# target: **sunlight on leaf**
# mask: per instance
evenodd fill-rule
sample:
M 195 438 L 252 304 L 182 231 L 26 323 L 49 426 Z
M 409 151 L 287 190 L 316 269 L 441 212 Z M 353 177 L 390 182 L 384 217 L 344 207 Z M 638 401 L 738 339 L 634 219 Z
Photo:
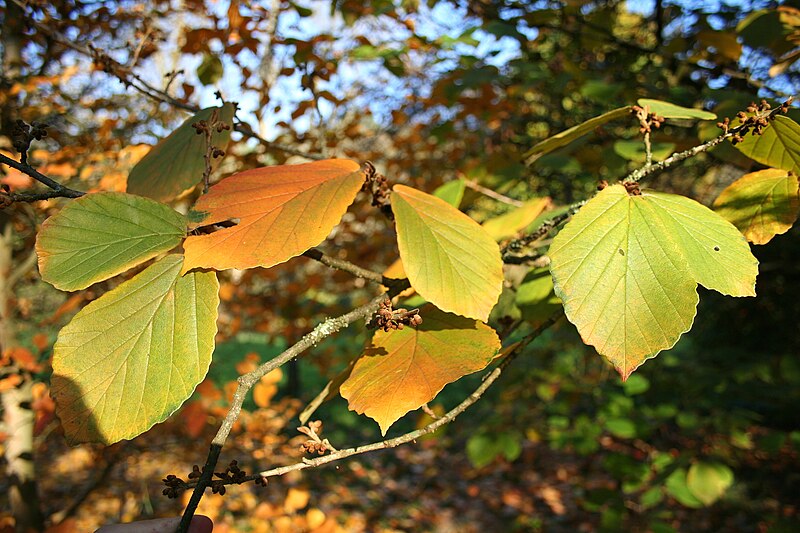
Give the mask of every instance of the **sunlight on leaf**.
M 61 330 L 54 348 L 53 361 L 52 393 L 68 442 L 97 442 L 108 444 L 124 439 L 132 439 L 168 417 L 189 397 L 208 371 L 215 338 L 219 287 L 215 273 L 193 273 L 180 278 L 182 256 L 169 255 L 85 307 Z
M 485 221 L 482 226 L 495 240 L 499 241 L 514 236 L 519 232 L 527 227 L 535 220 L 547 209 L 551 206 L 551 201 L 549 197 L 528 200 L 524 204 L 505 213 L 497 217 Z
M 186 233 L 186 218 L 167 206 L 145 198 L 123 193 L 106 192 L 89 194 L 72 201 L 58 213 L 45 221 L 37 238 L 36 247 L 42 279 L 65 291 L 76 291 L 116 275 L 178 245 Z
M 605 189 L 583 207 L 555 238 L 549 252 L 555 292 L 562 299 L 567 317 L 578 329 L 584 341 L 593 346 L 610 361 L 625 379 L 647 359 L 674 345 L 682 334 L 691 328 L 698 302 L 697 283 L 726 294 L 737 296 L 753 295 L 758 261 L 753 257 L 745 240 L 736 228 L 707 208 L 687 198 L 676 195 L 646 191 L 640 196 L 630 196 L 622 185 L 613 185 Z
M 618 108 L 588 120 L 550 137 L 538 143 L 525 154 L 526 162 L 529 165 L 541 156 L 568 144 L 582 136 L 593 131 L 600 126 L 614 120 L 630 115 L 630 106 Z
M 406 186 L 395 185 L 391 199 L 392 209 L 395 216 L 399 250 L 405 272 L 412 285 L 421 296 L 443 310 L 485 321 L 496 302 L 502 289 L 503 277 L 502 264 L 498 245 L 479 224 L 441 199 Z
M 349 377 L 341 386 L 341 395 L 348 400 L 350 409 L 370 417 L 378 422 L 384 435 L 393 423 L 407 413 L 424 405 L 435 397 L 445 385 L 486 367 L 493 359 L 500 347 L 500 341 L 493 329 L 480 322 L 440 311 L 430 304 L 419 310 L 424 322 L 417 328 L 407 327 L 402 330 L 378 331 L 356 363 Z
M 716 501 L 723 496 L 728 489 L 733 483 L 734 479 L 734 475 L 731 469 L 724 464 L 709 462 L 699 462 L 694 464 L 690 467 L 686 477 L 686 485 L 693 495 L 706 506 L 712 505 Z
M 786 116 L 778 115 L 769 123 L 760 136 L 750 135 L 745 136 L 743 141 L 736 144 L 735 147 L 748 157 L 764 165 L 793 172 L 797 175 L 800 174 L 800 125 Z
M 682 119 L 689 119 L 712 120 L 717 118 L 716 114 L 699 109 L 685 107 L 659 100 L 641 98 L 637 101 L 638 105 L 642 107 L 648 106 L 651 113 L 654 113 L 665 118 Z
M 243 269 L 260 266 L 267 268 L 291 259 L 323 241 L 337 224 L 355 198 L 365 179 L 359 164 L 350 160 L 332 159 L 303 164 L 258 168 L 232 175 L 214 186 L 198 200 L 193 211 L 204 213 L 203 221 L 195 223 L 194 227 L 233 220 L 239 221 L 236 225 L 218 230 L 208 235 L 189 236 L 184 244 L 186 258 L 183 271 L 199 267 L 221 270 L 234 268 Z
M 714 203 L 714 208 L 718 214 L 731 222 L 754 244 L 765 244 L 778 234 L 782 234 L 789 230 L 797 219 L 800 208 L 800 197 L 798 193 L 798 179 L 794 174 L 785 170 L 767 169 L 748 174 L 728 186 L 719 196 Z

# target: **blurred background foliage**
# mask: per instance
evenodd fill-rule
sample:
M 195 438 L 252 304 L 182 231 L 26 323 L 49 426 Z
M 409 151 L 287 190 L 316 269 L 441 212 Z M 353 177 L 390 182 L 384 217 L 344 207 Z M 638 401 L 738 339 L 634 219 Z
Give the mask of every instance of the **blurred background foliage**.
M 526 165 L 524 153 L 544 138 L 640 98 L 655 98 L 732 117 L 754 99 L 781 101 L 797 91 L 800 13 L 791 2 L 654 0 L 622 2 L 474 0 L 273 1 L 218 0 L 5 2 L 1 2 L 3 71 L 0 80 L 0 149 L 11 156 L 11 126 L 16 118 L 48 124 L 48 139 L 35 145 L 30 160 L 42 172 L 82 190 L 124 190 L 128 170 L 159 139 L 187 118 L 178 108 L 129 89 L 91 57 L 60 42 L 96 48 L 179 102 L 205 107 L 217 103 L 216 93 L 240 104 L 238 119 L 270 142 L 235 139 L 215 178 L 243 169 L 303 160 L 282 148 L 372 162 L 395 183 L 406 182 L 428 191 L 455 180 L 466 180 L 460 208 L 481 222 L 511 210 L 513 206 L 479 192 L 485 186 L 517 201 L 549 196 L 557 208 L 589 197 L 601 179 L 613 182 L 641 164 L 635 119 L 619 119 Z M 800 484 L 800 365 L 798 336 L 800 237 L 796 229 L 754 250 L 761 263 L 757 299 L 732 299 L 704 293 L 694 329 L 673 349 L 644 366 L 624 384 L 598 355 L 582 344 L 573 327 L 563 322 L 535 343 L 485 399 L 452 426 L 414 446 L 284 478 L 263 489 L 240 487 L 205 499 L 201 511 L 214 517 L 219 531 L 481 531 L 798 531 Z M 337 315 L 374 293 L 360 281 L 300 257 L 272 269 L 222 273 L 220 334 L 211 374 L 177 416 L 133 441 L 108 448 L 66 448 L 47 393 L 51 347 L 58 329 L 76 310 L 105 291 L 113 281 L 68 296 L 39 281 L 30 259 L 36 227 L 64 201 L 12 205 L 0 212 L 3 250 L 22 279 L 3 295 L 3 321 L 4 393 L 18 386 L 14 374 L 31 380 L 40 522 L 56 531 L 85 531 L 105 522 L 180 513 L 181 503 L 162 498 L 159 480 L 168 473 L 183 475 L 201 458 L 239 375 L 291 344 L 323 318 Z M 298 460 L 297 413 L 365 344 L 369 332 L 352 329 L 324 342 L 303 359 L 259 384 L 223 458 L 261 469 Z M 757 166 L 726 143 L 648 180 L 645 186 L 689 195 L 708 205 L 726 185 Z M 322 248 L 329 253 L 379 271 L 398 257 L 392 227 L 363 201 L 358 201 Z M 378 439 L 377 426 L 336 399 L 319 408 L 327 437 L 339 447 Z M 716 136 L 715 122 L 669 121 L 653 135 L 657 158 Z M 535 321 L 539 315 L 511 292 L 493 317 L 498 328 L 517 318 Z M 439 414 L 459 401 L 481 378 L 472 376 L 446 388 L 430 407 Z M 15 191 L 32 187 L 27 177 L 6 168 L 0 181 Z M 425 423 L 427 414 L 412 413 L 391 431 L 398 434 Z M 0 528 L 12 530 L 16 519 L 0 495 Z M 193 192 L 175 203 L 180 210 L 196 198 Z M 2 428 L 0 442 L 7 451 L 9 427 Z

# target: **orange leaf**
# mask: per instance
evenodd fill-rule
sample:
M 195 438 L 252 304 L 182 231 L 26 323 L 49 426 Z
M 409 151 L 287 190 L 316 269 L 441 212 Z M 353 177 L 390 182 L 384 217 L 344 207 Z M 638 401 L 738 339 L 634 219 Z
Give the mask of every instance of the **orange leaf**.
M 194 227 L 238 219 L 238 224 L 207 235 L 191 236 L 184 243 L 185 253 L 184 272 L 199 267 L 221 270 L 234 268 L 271 267 L 298 255 L 323 241 L 340 220 L 360 189 L 364 179 L 358 163 L 350 160 L 332 159 L 303 164 L 260 168 L 238 173 L 213 186 L 207 194 L 201 197 L 190 214 L 201 217 Z
M 466 375 L 483 369 L 492 361 L 501 345 L 497 335 L 489 326 L 475 320 L 444 312 L 429 304 L 419 310 L 424 322 L 418 327 L 386 332 L 378 331 L 360 359 L 356 363 L 348 379 L 341 385 L 340 394 L 349 401 L 349 409 L 365 414 L 378 422 L 384 435 L 390 426 L 403 415 L 429 402 L 448 384 Z
M 309 491 L 302 489 L 290 488 L 284 502 L 284 509 L 286 513 L 290 514 L 304 508 L 308 505 L 310 499 L 310 495 Z
M 207 413 L 205 408 L 201 402 L 197 401 L 192 401 L 185 404 L 181 411 L 181 417 L 184 421 L 188 435 L 193 438 L 198 438 L 202 433 L 207 421 Z

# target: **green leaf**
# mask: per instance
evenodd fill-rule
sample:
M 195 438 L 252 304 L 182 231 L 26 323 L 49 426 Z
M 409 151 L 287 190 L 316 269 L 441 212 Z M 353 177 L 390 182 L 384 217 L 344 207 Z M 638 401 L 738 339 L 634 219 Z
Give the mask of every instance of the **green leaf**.
M 706 506 L 711 505 L 721 497 L 733 483 L 734 475 L 731 469 L 724 464 L 709 462 L 698 462 L 691 466 L 686 477 L 686 483 L 688 488 L 695 497 Z
M 459 208 L 465 192 L 465 181 L 461 179 L 457 179 L 445 183 L 437 188 L 433 193 L 433 195 L 443 200 L 454 207 Z
M 213 85 L 222 78 L 224 70 L 222 62 L 218 56 L 210 54 L 206 54 L 197 69 L 197 75 L 200 82 L 204 85 Z
M 706 111 L 700 109 L 688 108 L 663 101 L 650 99 L 639 99 L 637 103 L 642 107 L 648 106 L 651 113 L 654 113 L 665 118 L 684 119 L 713 120 L 717 118 L 716 114 Z
M 562 299 L 567 317 L 578 329 L 584 341 L 593 346 L 617 368 L 624 380 L 647 359 L 673 346 L 681 335 L 691 327 L 698 302 L 697 283 L 725 294 L 737 296 L 753 295 L 758 261 L 753 257 L 745 240 L 736 228 L 707 208 L 687 198 L 676 195 L 648 191 L 631 196 L 621 184 L 605 188 L 582 208 L 555 238 L 549 250 L 555 293 Z
M 747 135 L 742 142 L 738 143 L 734 146 L 747 156 L 764 165 L 794 172 L 796 176 L 800 174 L 800 126 L 793 120 L 787 117 L 779 115 L 773 118 L 768 127 L 764 129 L 761 135 Z
M 441 199 L 406 186 L 395 185 L 391 198 L 391 205 L 396 221 L 398 245 L 404 269 L 411 284 L 421 296 L 443 310 L 486 321 L 502 290 L 503 278 L 502 263 L 497 243 L 476 222 Z
M 556 149 L 566 145 L 606 123 L 630 115 L 630 107 L 626 107 L 618 108 L 588 120 L 582 123 L 550 137 L 538 143 L 525 154 L 526 162 L 529 165 L 541 156 Z
M 546 321 L 561 308 L 562 304 L 560 299 L 555 295 L 552 278 L 547 267 L 533 269 L 525 277 L 516 292 L 516 306 L 520 309 L 522 318 L 537 327 Z
M 606 421 L 605 426 L 610 433 L 615 436 L 622 439 L 629 439 L 634 438 L 637 434 L 635 425 L 633 421 L 627 418 L 613 418 Z
M 184 217 L 169 207 L 151 200 L 123 193 L 106 192 L 89 194 L 72 201 L 58 213 L 45 221 L 37 237 L 36 246 L 42 279 L 62 290 L 71 291 L 83 289 L 94 283 L 107 279 L 178 245 L 185 235 L 186 221 Z
M 204 135 L 198 135 L 192 124 L 202 120 L 210 120 L 213 111 L 218 109 L 219 119 L 232 126 L 234 107 L 230 102 L 220 107 L 205 108 L 187 120 L 167 137 L 154 146 L 150 151 L 131 171 L 128 177 L 127 192 L 162 201 L 170 201 L 186 190 L 195 186 L 201 181 L 205 168 L 205 158 L 206 149 Z M 212 143 L 215 147 L 225 150 L 230 139 L 230 130 L 220 132 L 213 132 Z M 211 160 L 213 169 L 221 159 L 216 158 Z
M 529 200 L 522 205 L 497 217 L 485 221 L 482 226 L 495 240 L 499 241 L 514 236 L 519 232 L 527 227 L 543 213 L 551 204 L 550 198 L 546 197 Z
M 765 244 L 778 234 L 782 234 L 789 230 L 797 219 L 800 208 L 800 200 L 797 177 L 790 171 L 774 169 L 767 169 L 745 175 L 722 191 L 713 206 L 716 212 L 732 223 L 754 244 Z
M 688 489 L 686 478 L 686 473 L 685 469 L 681 468 L 673 471 L 666 480 L 665 485 L 668 493 L 675 498 L 678 502 L 687 507 L 694 508 L 699 508 L 703 506 L 703 503 L 695 497 L 693 493 Z
M 219 286 L 214 272 L 195 272 L 179 277 L 183 256 L 169 255 L 85 307 L 61 330 L 54 348 L 51 393 L 56 402 L 56 409 L 69 443 L 96 442 L 108 444 L 124 439 L 132 439 L 168 417 L 186 400 L 207 373 L 214 345 Z
M 619 140 L 614 143 L 613 147 L 616 154 L 623 158 L 633 162 L 642 163 L 646 162 L 646 153 L 644 143 L 640 140 Z M 668 157 L 675 150 L 675 143 L 661 142 L 652 143 L 651 150 L 652 157 L 654 161 L 659 161 Z
M 490 464 L 494 461 L 496 457 L 503 456 L 509 461 L 514 461 L 519 457 L 522 451 L 522 445 L 520 436 L 507 432 L 501 432 L 493 434 L 477 434 L 470 437 L 467 442 L 466 448 L 467 456 L 474 467 L 481 468 Z
M 629 378 L 623 385 L 623 390 L 627 396 L 631 396 L 643 393 L 650 389 L 650 383 L 648 379 L 640 374 L 636 374 L 629 377 Z
M 483 369 L 492 361 L 500 346 L 500 341 L 493 329 L 477 321 L 443 312 L 429 304 L 419 310 L 424 322 L 416 328 L 408 327 L 401 330 L 378 331 L 355 364 L 350 375 L 340 388 L 341 395 L 348 400 L 350 409 L 378 421 L 384 435 L 390 426 L 403 415 L 428 403 L 448 384 L 466 375 Z

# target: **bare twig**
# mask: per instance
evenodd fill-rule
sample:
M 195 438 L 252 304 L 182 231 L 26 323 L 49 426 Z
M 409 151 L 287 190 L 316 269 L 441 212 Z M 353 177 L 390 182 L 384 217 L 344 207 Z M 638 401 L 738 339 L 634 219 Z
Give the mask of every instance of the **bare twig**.
M 10 272 L 6 281 L 6 285 L 9 289 L 13 289 L 17 282 L 23 278 L 27 274 L 35 267 L 37 260 L 37 254 L 35 249 L 30 251 L 30 252 L 22 262 L 14 269 Z
M 182 101 L 155 87 L 130 69 L 98 50 L 78 44 L 64 37 L 57 31 L 31 17 L 27 17 L 27 22 L 38 31 L 55 42 L 91 59 L 100 64 L 107 73 L 115 77 L 126 86 L 130 87 L 149 98 L 189 112 L 195 114 L 200 111 L 199 107 Z M 322 155 L 306 152 L 278 143 L 270 141 L 256 134 L 246 123 L 238 122 L 233 125 L 234 130 L 249 138 L 255 139 L 267 149 L 275 150 L 313 160 L 320 160 L 326 158 Z M 18 0 L 11 0 L 24 9 L 28 9 L 25 3 Z
M 519 238 L 508 242 L 501 250 L 501 254 L 504 262 L 513 264 L 517 262 L 513 253 L 520 250 L 548 234 L 560 224 L 568 219 L 584 205 L 587 201 L 583 201 L 572 204 L 564 213 L 543 222 L 536 230 Z
M 359 278 L 388 286 L 395 280 L 387 281 L 389 279 L 378 273 L 354 264 L 348 261 L 332 257 L 325 254 L 320 250 L 316 248 L 311 248 L 301 255 L 317 261 L 332 268 L 348 272 Z
M 85 193 L 67 187 L 47 176 L 41 173 L 29 165 L 18 162 L 0 153 L 0 162 L 9 166 L 29 176 L 52 189 L 52 192 L 40 195 L 31 195 L 17 194 L 21 201 L 32 201 L 57 197 L 76 198 L 84 195 Z
M 632 172 L 621 181 L 627 183 L 637 182 L 643 178 L 651 174 L 665 169 L 681 161 L 688 159 L 708 150 L 728 139 L 738 140 L 742 135 L 753 127 L 748 123 L 744 123 L 739 126 L 729 129 L 717 137 L 687 150 L 673 154 L 664 160 L 654 164 L 644 166 Z M 775 108 L 766 113 L 758 115 L 758 118 L 770 120 L 779 114 L 784 113 L 794 98 L 789 96 L 789 99 L 781 106 Z

